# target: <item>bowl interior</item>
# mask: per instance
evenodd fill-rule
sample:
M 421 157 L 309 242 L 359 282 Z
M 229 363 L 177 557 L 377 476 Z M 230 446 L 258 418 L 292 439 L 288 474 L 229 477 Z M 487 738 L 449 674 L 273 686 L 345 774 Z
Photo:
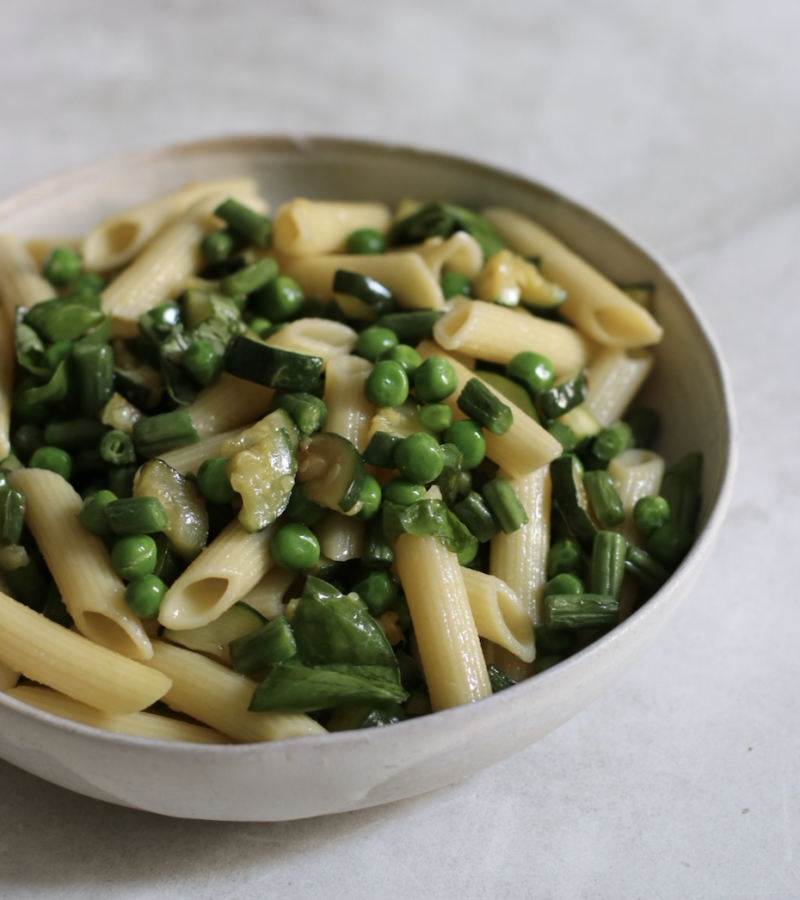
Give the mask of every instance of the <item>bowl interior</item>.
M 292 197 L 353 200 L 447 199 L 468 206 L 507 205 L 536 218 L 610 278 L 625 281 L 654 280 L 657 284 L 654 313 L 665 329 L 665 340 L 656 350 L 657 365 L 642 398 L 661 412 L 664 424 L 659 449 L 670 463 L 691 449 L 704 452 L 703 497 L 699 534 L 695 547 L 668 584 L 624 624 L 563 664 L 486 701 L 393 726 L 272 744 L 217 747 L 170 744 L 100 732 L 46 715 L 0 695 L 0 756 L 51 781 L 92 796 L 169 815 L 256 821 L 280 820 L 354 809 L 417 794 L 460 779 L 538 740 L 591 702 L 642 653 L 690 586 L 710 548 L 729 498 L 733 466 L 733 427 L 730 394 L 720 357 L 708 332 L 680 284 L 658 259 L 609 221 L 549 189 L 528 180 L 461 159 L 403 148 L 341 140 L 256 137 L 226 139 L 152 151 L 103 162 L 55 178 L 0 202 L 0 232 L 13 231 L 24 237 L 79 235 L 107 215 L 180 187 L 190 180 L 246 175 L 256 178 L 273 209 Z

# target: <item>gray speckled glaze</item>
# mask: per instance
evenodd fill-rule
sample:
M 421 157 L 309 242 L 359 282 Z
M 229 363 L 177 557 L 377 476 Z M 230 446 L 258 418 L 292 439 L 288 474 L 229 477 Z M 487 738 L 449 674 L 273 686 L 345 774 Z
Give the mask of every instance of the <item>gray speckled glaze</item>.
M 705 457 L 700 533 L 694 548 L 667 585 L 625 623 L 571 659 L 514 688 L 480 702 L 389 727 L 258 745 L 212 746 L 167 743 L 106 733 L 55 718 L 0 694 L 0 758 L 68 789 L 110 802 L 173 816 L 236 821 L 278 821 L 358 809 L 415 795 L 449 784 L 507 757 L 548 734 L 599 696 L 643 653 L 691 587 L 711 549 L 730 498 L 735 461 L 735 428 L 730 390 L 719 351 L 687 293 L 658 258 L 604 218 L 536 183 L 469 161 L 403 148 L 343 140 L 252 137 L 203 142 L 123 157 L 59 176 L 0 203 L 0 231 L 34 234 L 79 234 L 104 215 L 178 187 L 190 179 L 247 174 L 257 178 L 273 207 L 298 194 L 323 199 L 382 199 L 391 203 L 403 197 L 444 198 L 472 206 L 507 205 L 534 216 L 610 277 L 622 280 L 654 279 L 658 285 L 654 314 L 665 327 L 665 339 L 657 349 L 657 367 L 646 389 L 646 400 L 662 412 L 664 423 L 661 451 L 671 460 L 687 450 L 701 450 Z

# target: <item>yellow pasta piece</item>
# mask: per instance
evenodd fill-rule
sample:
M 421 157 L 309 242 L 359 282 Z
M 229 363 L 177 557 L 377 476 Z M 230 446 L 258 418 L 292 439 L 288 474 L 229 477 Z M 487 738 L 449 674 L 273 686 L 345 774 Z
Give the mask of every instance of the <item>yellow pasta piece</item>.
M 508 584 L 522 600 L 534 625 L 543 622 L 543 592 L 547 579 L 547 556 L 550 544 L 551 486 L 548 468 L 542 468 L 528 475 L 511 481 L 519 499 L 529 518 L 526 524 L 511 534 L 501 533 L 492 540 L 490 550 L 490 573 Z
M 11 697 L 45 712 L 86 725 L 108 731 L 140 737 L 162 740 L 210 744 L 231 744 L 231 739 L 219 732 L 205 726 L 144 712 L 136 712 L 125 714 L 103 712 L 46 687 L 25 686 L 16 687 L 5 692 Z
M 363 553 L 364 533 L 364 523 L 355 520 L 350 516 L 331 510 L 322 521 L 314 528 L 314 532 L 320 544 L 321 555 L 337 562 L 361 557 Z
M 663 329 L 645 309 L 636 303 L 583 259 L 568 248 L 551 233 L 527 217 L 508 209 L 492 208 L 483 211 L 483 215 L 490 221 L 515 252 L 523 256 L 541 256 L 540 270 L 545 277 L 566 289 L 568 296 L 559 311 L 590 337 L 601 344 L 621 348 L 642 347 L 660 342 L 663 336 Z
M 89 639 L 134 659 L 146 659 L 152 654 L 151 644 L 139 620 L 125 601 L 125 586 L 111 566 L 110 558 L 102 539 L 85 528 L 76 520 L 82 506 L 82 500 L 73 487 L 58 474 L 44 469 L 20 469 L 8 474 L 8 481 L 14 489 L 26 496 L 25 518 L 60 590 L 63 600 L 79 631 Z
M 80 255 L 82 242 L 81 238 L 63 236 L 61 237 L 42 237 L 29 239 L 24 242 L 25 249 L 40 271 L 52 250 L 56 248 L 63 248 L 68 249 Z
M 328 366 L 323 399 L 328 412 L 322 431 L 335 432 L 348 440 L 363 454 L 369 439 L 370 427 L 377 408 L 368 401 L 364 393 L 365 382 L 373 367 L 372 363 L 359 357 L 351 356 L 340 356 L 333 359 Z
M 391 213 L 384 204 L 372 203 L 313 201 L 302 198 L 297 198 L 281 206 L 274 218 L 274 245 L 277 252 L 292 256 L 303 257 L 343 251 L 348 237 L 353 231 L 364 228 L 371 228 L 385 234 L 391 222 Z
M 274 565 L 249 592 L 242 597 L 240 602 L 248 604 L 268 619 L 272 619 L 285 612 L 285 599 L 287 592 L 291 586 L 299 577 L 297 573 Z
M 191 184 L 179 190 L 107 218 L 91 229 L 84 238 L 81 249 L 85 267 L 91 271 L 103 271 L 119 268 L 134 259 L 161 230 L 196 202 L 211 194 L 218 196 L 230 194 L 243 195 L 256 194 L 256 183 L 248 179 L 221 179 L 214 181 Z
M 224 372 L 217 382 L 201 391 L 194 403 L 187 407 L 201 439 L 240 428 L 267 414 L 274 394 L 274 390 L 251 381 L 239 378 Z
M 462 573 L 471 609 L 479 636 L 503 647 L 525 662 L 532 662 L 535 657 L 534 633 L 532 621 L 524 601 L 502 579 L 462 566 Z
M 504 435 L 498 436 L 486 431 L 487 455 L 513 478 L 518 478 L 542 467 L 562 453 L 562 445 L 534 420 L 485 382 L 482 382 L 511 409 L 513 414 L 513 423 Z M 433 341 L 425 340 L 416 348 L 424 360 L 435 354 L 449 360 L 455 369 L 459 380 L 458 388 L 443 401 L 452 408 L 454 420 L 464 419 L 466 415 L 457 407 L 457 399 L 467 382 L 474 377 L 479 377 L 448 354 Z
M 588 388 L 585 405 L 604 428 L 619 420 L 649 375 L 654 363 L 654 354 L 647 350 L 625 351 L 613 348 L 604 348 L 593 359 L 588 371 Z
M 35 262 L 17 237 L 11 234 L 0 235 L 0 302 L 9 321 L 13 321 L 16 306 L 30 307 L 41 301 L 54 298 L 56 291 L 40 274 Z
M 170 686 L 169 678 L 160 675 L 141 663 L 129 659 L 55 623 L 0 592 L 0 659 L 6 666 L 32 680 L 48 686 L 92 707 L 115 713 L 129 713 L 142 710 L 162 698 Z
M 524 311 L 515 311 L 499 304 L 465 299 L 457 302 L 434 326 L 434 338 L 446 350 L 463 352 L 484 360 L 506 364 L 517 354 L 524 351 L 533 351 L 546 356 L 553 364 L 556 375 L 574 373 L 585 366 L 588 358 L 586 342 L 576 330 L 568 326 L 533 316 Z
M 230 523 L 217 537 L 189 566 L 168 589 L 162 601 L 158 616 L 160 624 L 175 630 L 186 630 L 200 627 L 213 621 L 250 591 L 273 566 L 274 562 L 269 552 L 269 544 L 277 526 L 273 525 L 260 532 L 248 533 L 236 519 Z
M 492 691 L 461 568 L 455 554 L 448 551 L 436 537 L 401 534 L 395 542 L 395 559 L 396 569 L 406 595 L 434 711 L 476 701 L 491 695 Z
M 625 514 L 625 520 L 613 529 L 623 535 L 628 541 L 640 546 L 644 545 L 645 539 L 634 523 L 633 516 L 633 509 L 637 501 L 645 496 L 659 494 L 665 467 L 664 458 L 650 450 L 632 449 L 621 452 L 609 462 L 608 471 L 621 498 Z
M 324 372 L 333 358 L 351 353 L 357 340 L 357 333 L 347 325 L 335 321 L 317 318 L 301 318 L 289 324 L 267 339 L 266 343 L 296 352 L 321 358 L 323 363 Z
M 332 297 L 334 275 L 339 268 L 364 274 L 377 280 L 392 292 L 400 307 L 411 309 L 438 309 L 444 306 L 444 298 L 439 283 L 419 254 L 407 251 L 380 255 L 336 255 L 289 259 L 282 267 L 282 273 L 298 282 L 306 295 L 318 294 L 324 297 Z
M 181 473 L 196 472 L 204 461 L 210 458 L 222 455 L 222 447 L 228 440 L 235 439 L 243 430 L 240 426 L 229 431 L 208 435 L 196 443 L 160 454 L 159 458 Z M 245 428 L 252 427 L 246 425 Z
M 430 238 L 422 244 L 403 248 L 399 252 L 416 252 L 421 256 L 438 282 L 443 273 L 453 271 L 464 275 L 471 279 L 477 277 L 483 266 L 483 252 L 477 241 L 466 232 L 460 231 L 448 238 L 434 237 Z
M 239 741 L 246 743 L 268 741 L 326 733 L 325 729 L 304 713 L 252 712 L 248 710 L 256 682 L 234 672 L 223 665 L 191 651 L 156 641 L 154 645 L 154 656 L 147 664 L 168 676 L 173 685 L 163 699 L 171 709 L 182 712 Z

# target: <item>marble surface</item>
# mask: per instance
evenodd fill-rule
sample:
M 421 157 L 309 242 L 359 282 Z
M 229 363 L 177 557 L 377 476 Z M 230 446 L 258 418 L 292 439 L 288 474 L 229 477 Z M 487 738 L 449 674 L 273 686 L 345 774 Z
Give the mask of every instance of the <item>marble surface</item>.
M 611 214 L 670 260 L 695 294 L 728 359 L 740 414 L 741 452 L 737 489 L 723 534 L 697 586 L 645 659 L 593 706 L 539 744 L 463 783 L 423 797 L 368 811 L 286 824 L 217 824 L 164 819 L 87 800 L 0 763 L 0 896 L 12 898 L 296 898 L 694 898 L 800 898 L 800 612 L 796 557 L 800 415 L 797 404 L 800 246 L 800 6 L 790 0 L 675 0 L 667 5 L 634 0 L 456 2 L 383 4 L 355 0 L 258 3 L 199 0 L 145 0 L 126 6 L 90 0 L 2 0 L 0 18 L 0 197 L 64 169 L 129 150 L 219 134 L 266 132 L 374 137 L 459 152 L 544 181 Z

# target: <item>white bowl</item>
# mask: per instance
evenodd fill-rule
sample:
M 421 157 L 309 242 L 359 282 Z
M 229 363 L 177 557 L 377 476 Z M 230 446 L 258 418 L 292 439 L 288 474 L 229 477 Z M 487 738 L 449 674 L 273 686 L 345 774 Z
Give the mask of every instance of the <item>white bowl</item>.
M 654 312 L 666 331 L 654 373 L 646 389 L 646 400 L 663 414 L 661 451 L 671 462 L 690 449 L 704 452 L 703 499 L 698 537 L 693 549 L 665 586 L 621 626 L 558 666 L 484 701 L 386 727 L 262 744 L 217 746 L 169 743 L 108 733 L 63 720 L 0 694 L 0 757 L 29 772 L 87 796 L 166 815 L 215 820 L 278 821 L 358 809 L 416 795 L 456 781 L 505 758 L 546 735 L 597 698 L 643 653 L 693 584 L 718 533 L 731 494 L 735 454 L 731 392 L 718 349 L 686 291 L 658 258 L 609 221 L 537 183 L 459 158 L 384 145 L 343 140 L 257 137 L 223 139 L 140 153 L 85 167 L 17 194 L 0 204 L 0 232 L 13 231 L 23 236 L 80 234 L 106 215 L 181 186 L 189 180 L 238 175 L 255 176 L 273 207 L 297 195 L 323 199 L 381 199 L 392 204 L 405 197 L 451 200 L 467 206 L 506 205 L 535 217 L 613 280 L 656 280 L 658 287 Z

